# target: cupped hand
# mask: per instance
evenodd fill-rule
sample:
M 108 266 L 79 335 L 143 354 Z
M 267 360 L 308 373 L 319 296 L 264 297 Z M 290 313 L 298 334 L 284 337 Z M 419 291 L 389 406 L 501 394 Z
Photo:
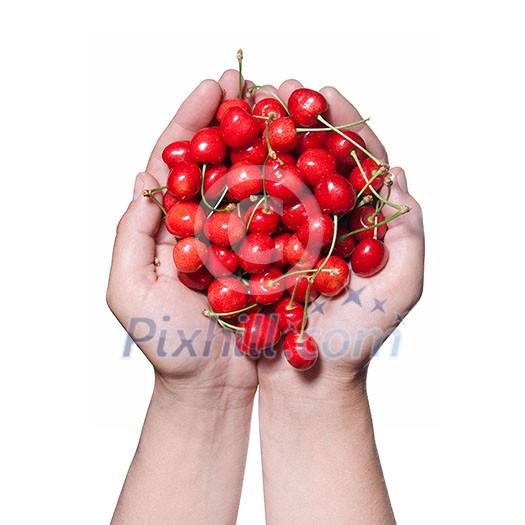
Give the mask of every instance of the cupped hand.
M 184 102 L 156 143 L 145 171 L 137 176 L 133 199 L 118 225 L 107 295 L 108 305 L 154 367 L 157 380 L 172 390 L 198 389 L 200 393 L 215 393 L 221 396 L 228 391 L 247 399 L 253 397 L 257 384 L 256 363 L 235 351 L 233 341 L 218 325 L 201 314 L 207 305 L 205 295 L 189 289 L 179 282 L 172 255 L 175 238 L 165 229 L 160 208 L 151 200 L 142 196 L 142 191 L 164 185 L 169 171 L 162 159 L 162 152 L 166 145 L 176 140 L 188 140 L 201 128 L 210 124 L 222 99 L 237 97 L 238 83 L 238 72 L 230 70 L 224 73 L 218 82 L 211 80 L 204 80 Z

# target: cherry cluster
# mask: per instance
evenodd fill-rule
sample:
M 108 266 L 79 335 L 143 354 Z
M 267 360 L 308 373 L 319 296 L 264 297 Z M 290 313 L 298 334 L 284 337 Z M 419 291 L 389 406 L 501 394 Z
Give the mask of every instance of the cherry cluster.
M 263 86 L 254 86 L 243 96 L 242 86 L 238 98 L 222 101 L 211 125 L 198 131 L 190 141 L 175 141 L 164 148 L 162 156 L 170 170 L 166 186 L 146 190 L 143 195 L 152 199 L 164 210 L 166 228 L 177 240 L 172 251 L 180 282 L 189 288 L 206 294 L 208 306 L 202 313 L 217 320 L 222 327 L 235 333 L 238 349 L 254 359 L 276 345 L 283 336 L 283 353 L 291 365 L 300 370 L 311 369 L 318 357 L 318 347 L 313 337 L 306 332 L 308 304 L 321 295 L 332 297 L 338 295 L 349 283 L 351 273 L 368 278 L 381 271 L 388 262 L 388 250 L 383 241 L 389 221 L 408 211 L 407 207 L 389 202 L 391 180 L 388 166 L 370 154 L 362 137 L 349 129 L 365 121 L 353 122 L 343 126 L 333 126 L 323 116 L 329 108 L 325 97 L 317 91 L 301 88 L 294 91 L 286 104 L 272 93 L 255 104 L 250 104 L 250 94 Z M 386 218 L 382 213 L 384 206 L 391 206 L 396 210 Z M 161 200 L 155 197 L 156 192 L 163 192 Z

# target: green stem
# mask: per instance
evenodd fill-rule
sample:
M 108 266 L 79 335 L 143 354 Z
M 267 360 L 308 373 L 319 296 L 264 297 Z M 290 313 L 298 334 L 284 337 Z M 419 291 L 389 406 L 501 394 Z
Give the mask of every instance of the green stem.
M 293 303 L 298 285 L 301 279 L 301 278 L 305 278 L 308 276 L 302 276 L 297 279 L 291 294 L 289 303 L 286 307 L 287 310 L 289 310 L 293 309 Z
M 308 303 L 311 286 L 313 285 L 313 283 L 309 278 L 308 283 L 308 285 L 305 293 L 304 310 L 302 322 L 300 331 L 300 335 L 298 339 L 299 343 L 303 341 L 303 334 L 306 326 L 307 320 Z
M 209 309 L 209 314 L 208 316 L 205 312 L 204 314 L 205 316 L 210 317 L 218 318 L 220 317 L 239 314 L 249 310 L 257 306 L 259 306 L 258 303 L 253 303 L 255 304 L 250 305 L 238 310 L 227 312 L 221 313 L 217 313 Z
M 380 222 L 373 224 L 369 226 L 357 229 L 353 231 L 347 233 L 343 235 L 338 238 L 339 241 L 343 241 L 347 238 L 358 233 L 372 229 L 387 223 L 404 214 L 410 211 L 410 207 L 401 205 L 403 206 L 399 206 L 399 210 L 391 216 L 387 218 Z
M 281 103 L 285 110 L 288 115 L 290 114 L 288 110 L 287 106 L 281 98 L 275 93 L 264 86 L 256 85 L 249 87 L 248 91 L 250 94 L 256 89 L 260 89 L 269 93 L 270 94 Z
M 152 193 L 165 190 L 166 188 L 167 190 L 167 186 L 161 186 L 159 187 L 153 188 L 146 190 L 145 191 L 149 193 Z
M 151 190 L 144 190 L 143 195 L 145 197 L 150 199 L 159 207 L 165 217 L 167 214 L 167 212 L 162 203 L 155 197 L 151 194 Z
M 338 126 L 333 126 L 333 128 L 337 130 L 344 129 L 365 123 L 369 121 L 370 117 L 357 121 L 351 123 Z M 328 127 L 323 128 L 296 128 L 296 132 L 321 132 L 332 131 L 332 129 Z
M 338 216 L 334 214 L 333 221 L 334 231 L 331 243 L 330 248 L 327 255 L 318 269 L 317 272 L 310 277 L 310 281 L 313 282 L 316 276 L 323 270 L 327 263 L 329 258 L 332 254 L 337 241 L 338 221 Z
M 239 49 L 237 53 L 238 66 L 239 74 L 239 98 L 242 99 L 243 97 L 243 86 L 242 71 L 243 53 L 242 49 Z
M 264 197 L 259 200 L 252 211 L 252 212 L 246 225 L 246 230 L 248 231 L 255 214 L 255 213 L 259 207 L 265 200 L 266 194 Z M 263 183 L 263 190 L 265 189 L 264 186 L 264 182 Z M 263 182 L 264 180 L 264 178 L 263 177 Z

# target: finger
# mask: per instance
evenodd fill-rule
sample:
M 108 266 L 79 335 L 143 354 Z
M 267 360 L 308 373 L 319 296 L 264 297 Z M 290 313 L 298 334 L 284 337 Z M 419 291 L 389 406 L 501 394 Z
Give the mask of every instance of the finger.
M 334 87 L 329 86 L 321 89 L 320 91 L 326 99 L 328 103 L 328 109 L 324 116 L 330 123 L 337 126 L 357 121 L 363 118 L 354 106 Z M 380 160 L 387 162 L 388 158 L 385 148 L 367 124 L 361 124 L 349 129 L 359 134 L 364 140 L 369 151 Z
M 172 278 L 176 278 L 177 272 L 173 259 L 173 249 L 176 243 L 176 238 L 164 227 L 160 227 L 155 237 L 156 249 L 155 247 L 156 263 L 157 263 L 156 270 L 157 274 L 159 277 L 163 276 Z
M 157 278 L 154 262 L 156 245 L 155 238 L 160 224 L 162 213 L 158 206 L 150 199 L 142 195 L 143 189 L 152 188 L 158 186 L 158 181 L 151 175 L 147 173 L 142 173 L 137 176 L 135 185 L 134 198 L 118 224 L 113 253 L 112 264 L 110 274 L 110 288 L 117 290 L 128 290 L 137 287 L 142 283 L 150 283 Z
M 272 94 L 278 94 L 278 89 L 273 86 L 267 84 L 255 90 L 250 98 L 252 98 L 255 104 L 266 98 L 274 98 Z
M 204 80 L 185 100 L 170 123 L 157 141 L 149 160 L 146 171 L 151 174 L 163 185 L 168 175 L 169 170 L 162 159 L 162 152 L 167 145 L 172 142 L 178 140 L 189 140 L 200 129 L 209 125 L 213 118 L 222 96 L 221 86 L 215 80 Z
M 289 79 L 284 81 L 279 88 L 278 92 L 281 99 L 287 104 L 290 96 L 293 91 L 304 86 L 298 81 L 294 79 Z
M 239 98 L 239 71 L 233 69 L 229 69 L 224 72 L 220 78 L 218 82 L 221 87 L 223 91 L 223 100 L 227 100 L 235 98 Z M 243 92 L 244 90 L 244 79 L 242 79 L 243 85 Z

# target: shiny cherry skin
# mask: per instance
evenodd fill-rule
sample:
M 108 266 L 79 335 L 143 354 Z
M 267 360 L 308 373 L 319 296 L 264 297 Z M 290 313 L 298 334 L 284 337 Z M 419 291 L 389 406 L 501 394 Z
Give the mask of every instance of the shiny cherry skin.
M 289 264 L 284 255 L 284 250 L 286 245 L 292 234 L 288 232 L 284 232 L 273 236 L 275 246 L 274 253 L 274 259 L 273 266 L 274 266 L 281 270 L 285 270 L 289 265 Z
M 179 200 L 174 194 L 169 191 L 166 191 L 163 195 L 162 200 L 162 204 L 167 214 L 170 210 Z
M 300 371 L 305 371 L 311 369 L 318 360 L 319 354 L 318 346 L 313 337 L 305 333 L 302 334 L 297 331 L 292 331 L 286 335 L 283 344 L 283 352 L 286 359 L 291 366 Z
M 308 131 L 299 133 L 299 142 L 294 151 L 299 156 L 308 149 L 313 148 L 325 148 L 326 140 L 327 136 L 327 132 Z
M 223 115 L 230 109 L 233 107 L 237 107 L 242 109 L 249 113 L 251 112 L 251 108 L 249 103 L 246 100 L 238 98 L 232 98 L 234 99 L 229 99 L 222 102 L 219 106 L 216 113 L 216 118 L 217 122 L 221 123 Z
M 179 162 L 173 166 L 170 171 L 166 183 L 169 191 L 173 193 L 179 200 L 189 200 L 196 196 L 200 192 L 201 180 L 202 179 L 201 170 L 198 164 L 194 162 L 185 160 Z
M 336 255 L 344 259 L 348 258 L 352 253 L 355 247 L 356 242 L 355 238 L 352 234 L 341 241 L 341 237 L 351 231 L 350 229 L 344 226 L 338 226 L 338 237 L 336 242 L 334 246 L 333 255 Z
M 279 207 L 277 203 L 270 199 L 269 199 L 266 207 L 264 203 L 260 204 L 256 203 L 249 207 L 244 215 L 244 219 L 248 233 L 265 233 L 271 235 L 276 231 L 279 225 L 280 221 Z
M 319 92 L 306 88 L 299 88 L 292 92 L 288 100 L 288 107 L 290 115 L 297 124 L 304 127 L 311 127 L 318 123 L 317 117 L 327 110 L 328 104 L 324 96 Z
M 372 190 L 370 186 L 377 192 L 382 187 L 384 180 L 384 173 L 380 166 L 373 160 L 369 158 L 364 158 L 361 162 L 361 167 L 365 173 L 366 178 L 371 184 L 364 189 L 363 194 L 372 194 Z M 367 184 L 359 166 L 355 166 L 351 171 L 348 178 L 355 190 L 359 193 Z
M 209 285 L 207 293 L 208 303 L 215 313 L 225 313 L 237 311 L 245 307 L 248 299 L 248 291 L 246 287 L 238 278 L 230 277 L 216 279 Z M 228 319 L 236 317 L 237 313 L 229 315 L 221 316 L 222 319 Z
M 354 144 L 337 133 L 332 131 L 328 133 L 326 140 L 326 148 L 336 157 L 337 161 L 343 165 L 355 166 L 356 164 L 351 152 L 355 150 L 359 160 L 364 159 L 367 155 L 354 145 Z M 366 145 L 363 139 L 356 133 L 349 130 L 342 130 L 342 133 L 364 148 L 366 148 Z
M 272 265 L 263 273 L 259 275 L 252 275 L 249 281 L 249 289 L 250 295 L 254 297 L 255 301 L 259 304 L 264 305 L 269 305 L 274 303 L 283 297 L 285 280 L 283 279 L 273 282 L 284 274 L 279 269 Z
M 202 231 L 205 219 L 205 215 L 203 209 L 195 202 L 190 201 L 184 202 L 175 203 L 166 216 L 165 223 L 167 230 L 177 238 L 183 238 L 195 235 Z
M 376 220 L 374 219 L 375 209 L 373 206 L 368 205 L 364 205 L 353 211 L 349 218 L 348 225 L 351 232 L 365 227 L 369 227 L 375 224 Z M 375 237 L 381 240 L 385 236 L 387 229 L 387 224 L 382 224 L 382 225 L 354 234 L 355 240 L 360 241 L 367 238 Z M 386 219 L 380 211 L 377 215 L 377 223 L 384 221 Z
M 238 251 L 239 263 L 242 269 L 247 272 L 256 275 L 264 273 L 268 268 L 274 259 L 274 241 L 269 235 L 262 233 L 252 233 L 247 235 L 241 243 Z
M 173 168 L 174 165 L 181 161 L 186 160 L 190 160 L 190 141 L 186 140 L 181 141 L 176 141 L 169 144 L 165 147 L 162 153 L 162 158 L 165 163 L 169 168 Z
M 301 171 L 295 166 L 284 165 L 274 167 L 270 169 L 265 168 L 265 177 L 266 189 L 268 194 L 284 203 L 288 203 L 300 199 L 307 189 Z
M 284 256 L 289 265 L 295 270 L 313 269 L 319 258 L 320 249 L 313 246 L 306 246 L 300 241 L 297 233 L 294 233 L 289 239 L 284 248 Z
M 310 217 L 318 215 L 321 213 L 318 203 L 314 196 L 310 193 L 303 195 L 301 199 L 290 203 L 286 203 L 283 207 L 281 219 L 284 225 L 291 231 L 297 232 L 302 224 Z
M 266 167 L 268 170 L 279 167 L 284 166 L 296 166 L 296 160 L 294 156 L 290 153 L 279 153 L 275 159 L 271 158 L 267 158 Z
M 226 155 L 226 146 L 221 137 L 218 127 L 207 127 L 198 131 L 190 141 L 190 157 L 192 161 L 199 163 L 207 163 L 218 164 L 222 162 Z
M 350 259 L 352 270 L 355 274 L 364 277 L 370 277 L 380 272 L 387 264 L 389 254 L 388 249 L 382 241 L 372 238 L 368 238 L 359 242 L 355 248 Z
M 227 174 L 227 182 L 230 195 L 237 201 L 241 201 L 248 198 L 252 195 L 256 195 L 263 192 L 263 182 L 261 168 L 246 161 L 241 161 L 232 165 Z
M 253 116 L 268 117 L 271 113 L 274 119 L 287 116 L 286 110 L 283 106 L 277 99 L 273 98 L 265 98 L 256 103 L 253 109 Z M 267 118 L 260 118 L 259 121 L 260 128 L 263 133 L 266 129 L 267 123 Z
M 268 152 L 266 143 L 262 142 L 258 137 L 242 147 L 237 148 L 230 150 L 230 159 L 233 165 L 234 164 L 241 161 L 246 161 L 256 165 L 263 165 Z
M 226 145 L 236 149 L 244 146 L 258 137 L 260 133 L 259 121 L 249 113 L 240 107 L 236 106 L 227 110 L 222 117 L 219 128 L 221 137 Z
M 334 155 L 324 148 L 311 148 L 302 153 L 297 160 L 297 166 L 303 175 L 306 182 L 312 186 L 317 185 L 325 175 L 335 173 L 337 164 Z
M 315 288 L 323 295 L 330 297 L 338 295 L 348 284 L 350 279 L 350 274 L 347 262 L 343 259 L 337 256 L 331 255 L 330 257 L 321 259 L 316 267 L 319 268 L 326 260 L 326 263 L 321 272 L 315 277 L 314 284 Z M 331 270 L 330 272 L 326 272 L 325 270 Z
M 295 289 L 294 299 L 299 302 L 304 304 L 306 301 L 306 294 L 308 287 L 310 288 L 308 294 L 308 303 L 310 303 L 316 299 L 319 296 L 320 292 L 312 285 L 309 287 L 308 279 L 304 276 L 298 275 L 291 275 L 291 274 L 286 277 L 285 281 L 285 285 L 287 293 L 291 296 Z
M 209 272 L 205 266 L 204 266 L 197 271 L 192 273 L 188 273 L 178 272 L 177 276 L 180 282 L 190 289 L 198 291 L 202 291 L 206 290 L 214 279 L 213 275 Z
M 307 219 L 301 226 L 297 232 L 298 239 L 305 246 L 316 248 L 323 247 L 329 245 L 332 241 L 334 233 L 334 226 L 331 217 L 325 214 L 321 214 Z
M 173 260 L 178 271 L 186 273 L 192 273 L 197 271 L 204 266 L 207 258 L 208 248 L 202 241 L 194 237 L 186 237 L 176 243 L 173 249 Z
M 299 330 L 302 324 L 304 313 L 304 306 L 300 303 L 287 297 L 280 300 L 274 307 L 274 312 L 278 317 L 278 322 L 280 330 L 284 333 L 294 330 Z
M 237 254 L 233 251 L 225 247 L 214 244 L 211 244 L 208 248 L 208 254 L 206 262 L 206 267 L 210 273 L 215 277 L 226 277 L 231 275 L 238 268 L 239 262 Z
M 205 219 L 203 228 L 205 236 L 214 244 L 225 247 L 229 247 L 234 245 L 244 238 L 245 234 L 245 225 L 241 218 L 234 212 L 216 212 Z
M 264 350 L 271 348 L 277 344 L 280 339 L 281 334 L 276 316 L 272 316 L 261 313 L 249 313 L 246 317 L 239 325 L 243 330 L 243 335 L 239 337 L 238 344 L 239 349 L 245 354 L 253 358 L 259 357 Z
M 227 183 L 226 173 L 228 172 L 228 168 L 223 164 L 207 165 L 204 175 L 203 189 L 205 197 L 209 201 L 217 200 L 223 193 L 226 187 Z
M 292 118 L 288 117 L 281 117 L 271 121 L 268 127 L 268 136 L 270 144 L 273 150 L 278 153 L 291 151 L 297 146 L 299 139 L 296 129 L 296 124 Z
M 350 212 L 354 208 L 356 201 L 356 195 L 355 191 L 347 179 L 340 175 L 335 173 L 326 176 L 320 181 L 314 189 L 314 194 L 319 204 L 321 211 L 326 214 L 342 214 Z

